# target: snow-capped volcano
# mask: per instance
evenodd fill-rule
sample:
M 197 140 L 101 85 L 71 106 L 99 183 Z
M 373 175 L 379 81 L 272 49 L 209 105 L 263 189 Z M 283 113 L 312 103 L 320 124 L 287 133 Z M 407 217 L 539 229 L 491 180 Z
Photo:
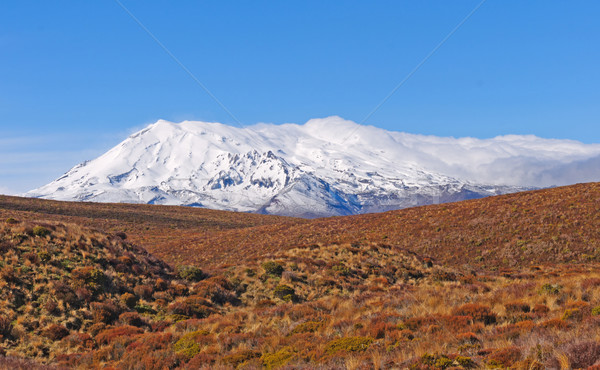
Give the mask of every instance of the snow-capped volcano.
M 470 138 L 457 139 L 392 132 L 370 126 L 364 126 L 336 117 L 309 120 L 305 125 L 289 124 L 280 125 L 262 124 L 241 128 L 215 123 L 185 121 L 178 124 L 161 120 L 132 135 L 100 157 L 80 164 L 52 183 L 28 192 L 27 196 L 64 200 L 191 205 L 217 209 L 312 217 L 381 211 L 438 202 L 452 201 L 518 191 L 528 187 L 540 187 L 600 179 L 600 145 L 588 145 L 573 141 L 543 139 L 532 136 L 506 136 L 483 140 Z

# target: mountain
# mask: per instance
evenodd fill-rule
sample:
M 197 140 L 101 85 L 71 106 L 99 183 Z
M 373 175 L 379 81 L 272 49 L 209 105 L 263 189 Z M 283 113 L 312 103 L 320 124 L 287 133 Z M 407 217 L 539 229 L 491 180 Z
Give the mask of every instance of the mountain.
M 62 200 L 141 203 L 196 206 L 217 209 L 270 214 L 315 217 L 376 212 L 434 203 L 441 203 L 514 192 L 530 188 L 593 180 L 600 178 L 600 145 L 588 145 L 573 141 L 543 139 L 532 136 L 506 136 L 483 140 L 470 138 L 453 139 L 393 132 L 369 126 L 364 126 L 336 117 L 309 120 L 305 125 L 288 124 L 280 125 L 262 124 L 241 128 L 215 123 L 185 121 L 179 124 L 161 120 L 132 135 L 100 157 L 80 164 L 52 183 L 28 192 L 26 196 Z

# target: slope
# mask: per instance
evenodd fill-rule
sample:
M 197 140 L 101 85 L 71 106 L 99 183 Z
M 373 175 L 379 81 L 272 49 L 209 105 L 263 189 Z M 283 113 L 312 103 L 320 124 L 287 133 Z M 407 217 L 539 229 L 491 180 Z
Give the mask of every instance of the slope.
M 264 254 L 306 245 L 351 242 L 380 242 L 404 248 L 455 265 L 468 265 L 479 268 L 498 268 L 548 262 L 572 262 L 598 259 L 600 250 L 600 183 L 588 183 L 439 205 L 432 205 L 382 213 L 308 220 L 198 209 L 147 205 L 93 204 L 49 201 L 11 197 L 0 197 L 0 216 L 7 217 L 17 211 L 16 217 L 29 219 L 46 218 L 80 223 L 111 232 L 125 231 L 133 242 L 138 243 L 172 265 L 193 263 L 210 270 L 220 266 L 258 258 Z M 17 209 L 27 209 L 44 214 L 22 212 Z
M 442 263 L 449 263 L 456 266 L 465 265 L 484 268 L 514 267 L 546 262 L 560 263 L 600 260 L 600 183 L 587 183 L 549 189 L 530 191 L 447 204 L 426 206 L 382 213 L 320 219 L 293 225 L 274 224 L 243 230 L 226 230 L 216 238 L 205 239 L 199 238 L 185 241 L 199 251 L 206 251 L 215 246 L 227 247 L 227 253 L 210 252 L 206 255 L 198 255 L 195 260 L 202 264 L 210 264 L 225 260 L 235 262 L 228 254 L 256 256 L 265 251 L 275 251 L 303 245 L 351 242 L 375 242 L 393 245 L 434 258 Z
M 411 368 L 422 369 L 523 368 L 585 368 L 600 363 L 600 274 L 594 257 L 580 264 L 548 264 L 527 267 L 475 269 L 457 268 L 452 259 L 430 258 L 387 243 L 360 242 L 313 245 L 276 251 L 249 261 L 238 255 L 237 263 L 207 274 L 196 267 L 186 266 L 174 271 L 143 249 L 124 240 L 124 235 L 109 235 L 74 224 L 41 221 L 31 222 L 8 218 L 0 222 L 0 368 L 36 368 L 28 359 L 65 368 L 207 369 L 268 368 Z M 572 238 L 575 254 L 580 248 L 575 241 L 583 228 L 563 228 L 564 238 Z M 597 229 L 596 217 L 578 217 L 579 226 Z M 567 203 L 545 211 L 549 214 L 570 215 L 560 211 L 578 205 Z M 568 191 L 533 195 L 569 196 Z M 525 223 L 512 225 L 526 228 L 529 217 L 517 216 Z M 528 264 L 534 257 L 528 254 L 521 263 Z M 590 186 L 567 190 L 584 192 Z M 463 248 L 455 246 L 452 251 L 460 255 Z M 595 189 L 582 196 L 597 195 Z M 586 242 L 598 241 L 593 235 Z M 524 206 L 530 199 L 521 199 Z

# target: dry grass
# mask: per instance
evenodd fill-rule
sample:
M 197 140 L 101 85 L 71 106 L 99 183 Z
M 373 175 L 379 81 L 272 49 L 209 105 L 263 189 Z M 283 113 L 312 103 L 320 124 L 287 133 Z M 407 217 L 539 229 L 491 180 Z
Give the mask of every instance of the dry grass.
M 33 358 L 39 363 L 68 367 L 165 368 L 412 368 L 425 369 L 506 367 L 527 369 L 588 367 L 600 362 L 600 279 L 598 249 L 600 241 L 599 184 L 587 184 L 458 203 L 368 215 L 310 221 L 223 212 L 184 209 L 179 216 L 173 207 L 77 204 L 2 197 L 0 229 L 0 350 L 5 364 L 28 364 L 13 357 Z M 192 266 L 172 268 L 137 246 L 137 242 L 168 257 L 173 266 L 183 261 Z

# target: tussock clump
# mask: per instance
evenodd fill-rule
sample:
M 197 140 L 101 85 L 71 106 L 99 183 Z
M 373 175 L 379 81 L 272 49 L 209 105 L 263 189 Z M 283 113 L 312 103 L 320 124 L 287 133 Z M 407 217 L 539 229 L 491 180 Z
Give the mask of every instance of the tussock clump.
M 173 276 L 169 266 L 152 257 L 141 248 L 104 234 L 74 225 L 48 223 L 8 222 L 0 231 L 0 240 L 11 245 L 11 252 L 0 255 L 0 284 L 5 284 L 0 291 L 0 341 L 7 351 L 35 357 L 48 358 L 76 348 L 91 350 L 90 340 L 80 336 L 98 334 L 103 328 L 94 329 L 94 325 L 116 324 L 120 317 L 125 325 L 136 324 L 143 327 L 141 318 L 136 319 L 127 315 L 137 303 L 137 297 L 131 293 L 137 287 L 146 283 L 153 283 L 159 278 L 171 280 Z M 151 298 L 143 302 L 150 307 L 156 305 Z M 118 336 L 128 337 L 132 335 L 130 331 Z M 3 318 L 16 318 L 14 324 Z M 106 346 L 110 341 L 95 341 Z M 136 332 L 145 332 L 142 328 L 136 328 Z M 71 356 L 67 362 L 75 360 Z

